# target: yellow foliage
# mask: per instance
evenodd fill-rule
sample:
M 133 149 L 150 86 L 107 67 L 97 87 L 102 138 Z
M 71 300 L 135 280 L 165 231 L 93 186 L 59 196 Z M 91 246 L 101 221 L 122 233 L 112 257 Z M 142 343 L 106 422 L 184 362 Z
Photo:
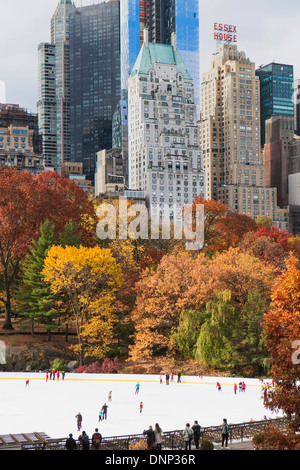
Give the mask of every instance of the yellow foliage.
M 115 292 L 122 282 L 122 275 L 121 268 L 113 257 L 110 250 L 97 247 L 92 248 L 82 247 L 78 248 L 70 246 L 65 247 L 53 246 L 49 251 L 44 264 L 42 275 L 55 294 L 63 294 L 67 299 L 76 323 L 78 342 L 78 350 L 82 355 L 83 349 L 99 359 L 103 357 L 112 338 L 114 315 L 113 303 L 115 299 Z

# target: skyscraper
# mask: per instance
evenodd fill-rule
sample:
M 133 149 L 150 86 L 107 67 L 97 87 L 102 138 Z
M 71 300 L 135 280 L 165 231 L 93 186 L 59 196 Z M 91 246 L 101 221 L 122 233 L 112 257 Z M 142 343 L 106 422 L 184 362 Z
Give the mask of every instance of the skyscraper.
M 112 120 L 114 111 L 121 96 L 120 67 L 120 23 L 119 0 L 110 0 L 109 2 L 77 8 L 72 0 L 60 0 L 51 21 L 51 43 L 44 43 L 39 45 L 39 97 L 38 104 L 39 126 L 43 136 L 43 150 L 48 165 L 54 167 L 59 173 L 64 162 L 82 162 L 84 174 L 92 181 L 95 168 L 95 155 L 99 150 L 112 147 Z
M 142 2 L 138 0 L 120 0 L 121 4 L 121 51 L 122 89 L 127 89 L 128 79 L 136 60 L 141 46 L 143 42 L 143 28 L 148 27 L 149 41 L 152 42 L 171 45 L 171 35 L 175 31 L 177 40 L 177 47 L 188 70 L 194 82 L 195 98 L 196 107 L 199 108 L 200 98 L 200 50 L 199 27 L 199 4 L 198 0 L 146 0 Z
M 287 210 L 277 208 L 277 188 L 265 186 L 265 171 L 260 136 L 260 82 L 255 73 L 255 64 L 246 57 L 245 53 L 238 50 L 236 45 L 221 44 L 217 53 L 213 55 L 211 69 L 203 75 L 201 91 L 201 111 L 199 124 L 200 136 L 200 145 L 203 150 L 203 159 L 204 169 L 206 173 L 208 198 L 218 200 L 225 204 L 232 210 L 255 218 L 259 215 L 269 216 L 281 228 L 288 229 Z
M 69 121 L 70 117 L 69 102 L 69 15 L 75 8 L 75 4 L 70 0 L 60 0 L 54 14 L 51 19 L 51 44 L 45 43 L 39 45 L 39 94 L 37 107 L 38 111 L 39 127 L 43 135 L 43 152 L 45 155 L 47 165 L 52 166 L 59 172 L 63 161 L 70 161 L 70 128 Z
M 94 177 L 96 153 L 100 150 L 112 148 L 112 121 L 115 110 L 121 96 L 120 47 L 120 21 L 119 0 L 78 8 L 69 17 L 70 39 L 70 113 L 71 161 L 78 162 L 83 162 L 83 172 L 91 181 Z
M 293 67 L 294 66 L 276 63 L 270 63 L 270 64 L 263 66 L 256 70 L 256 75 L 260 78 L 261 97 L 260 101 L 261 113 L 261 137 L 262 147 L 265 143 L 265 121 L 273 116 L 283 116 L 285 117 L 294 115 L 293 88 L 294 80 Z
M 144 29 L 144 42 L 130 76 L 128 90 L 129 146 L 129 179 L 130 189 L 145 191 L 149 206 L 162 212 L 166 204 L 170 209 L 171 216 L 174 208 L 193 203 L 195 196 L 199 195 L 205 198 L 205 178 L 202 168 L 202 157 L 200 148 L 198 144 L 198 133 L 194 95 L 193 80 L 182 59 L 176 45 L 176 33 L 172 34 L 172 45 L 167 45 L 148 42 L 148 30 Z
M 42 142 L 42 147 L 46 166 L 49 167 L 58 168 L 57 148 L 57 115 L 56 100 L 55 49 L 55 45 L 43 43 L 38 46 L 38 56 L 39 72 L 38 84 L 39 82 L 37 108 L 39 124 L 39 129 L 43 137 Z

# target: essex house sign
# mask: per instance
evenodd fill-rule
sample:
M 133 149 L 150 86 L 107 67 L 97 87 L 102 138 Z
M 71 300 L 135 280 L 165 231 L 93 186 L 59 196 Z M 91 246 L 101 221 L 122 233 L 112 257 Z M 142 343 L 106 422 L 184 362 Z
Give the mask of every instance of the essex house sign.
M 214 39 L 218 41 L 222 41 L 226 42 L 235 43 L 237 42 L 237 26 L 228 24 L 218 23 L 214 22 Z

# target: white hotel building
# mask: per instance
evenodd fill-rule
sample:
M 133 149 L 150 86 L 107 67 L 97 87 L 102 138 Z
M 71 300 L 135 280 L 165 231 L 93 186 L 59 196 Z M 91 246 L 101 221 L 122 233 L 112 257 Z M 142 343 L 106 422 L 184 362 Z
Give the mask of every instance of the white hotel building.
M 205 184 L 205 175 L 202 168 L 202 154 L 198 141 L 198 132 L 193 81 L 176 47 L 176 36 L 173 32 L 172 45 L 167 45 L 148 42 L 148 30 L 144 29 L 144 42 L 128 82 L 128 119 L 129 129 L 128 133 L 129 157 L 129 189 L 145 191 L 148 206 L 152 209 L 159 209 L 161 215 L 166 204 L 172 215 L 172 208 L 181 208 L 185 205 L 193 203 L 195 196 L 206 197 Z

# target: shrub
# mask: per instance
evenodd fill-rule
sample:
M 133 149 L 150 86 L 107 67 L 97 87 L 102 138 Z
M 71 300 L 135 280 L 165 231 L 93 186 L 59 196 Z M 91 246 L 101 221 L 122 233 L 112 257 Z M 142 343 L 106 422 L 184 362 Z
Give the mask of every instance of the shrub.
M 143 450 L 147 450 L 147 445 L 146 441 L 141 439 L 142 440 L 140 440 L 136 442 L 131 442 L 129 446 L 129 450 L 136 450 L 138 451 Z
M 51 363 L 51 368 L 57 371 L 68 371 L 68 367 L 65 365 L 61 359 L 55 358 Z
M 214 448 L 214 446 L 212 442 L 208 439 L 203 439 L 200 445 L 200 450 L 213 450 Z
M 117 358 L 112 359 L 106 358 L 102 361 L 102 364 L 100 361 L 96 361 L 88 365 L 82 366 L 77 367 L 77 372 L 81 373 L 85 372 L 86 373 L 116 373 L 121 370 L 122 370 L 123 366 L 119 359 Z

